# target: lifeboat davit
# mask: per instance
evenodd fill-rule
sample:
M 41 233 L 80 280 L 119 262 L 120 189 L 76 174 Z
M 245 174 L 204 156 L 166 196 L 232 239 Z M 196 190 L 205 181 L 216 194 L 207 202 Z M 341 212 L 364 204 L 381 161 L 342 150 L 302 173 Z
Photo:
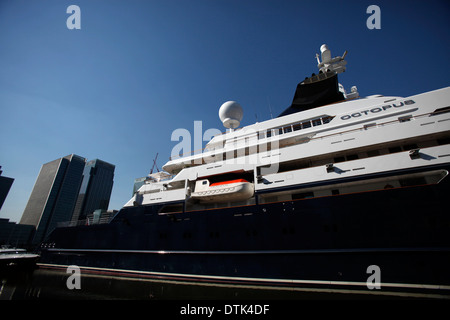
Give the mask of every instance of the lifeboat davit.
M 210 184 L 209 180 L 204 179 L 196 181 L 195 190 L 191 194 L 191 198 L 197 199 L 201 202 L 210 203 L 214 202 L 218 202 L 239 201 L 246 200 L 253 196 L 254 192 L 254 184 L 244 179 L 229 180 L 221 182 L 217 182 Z

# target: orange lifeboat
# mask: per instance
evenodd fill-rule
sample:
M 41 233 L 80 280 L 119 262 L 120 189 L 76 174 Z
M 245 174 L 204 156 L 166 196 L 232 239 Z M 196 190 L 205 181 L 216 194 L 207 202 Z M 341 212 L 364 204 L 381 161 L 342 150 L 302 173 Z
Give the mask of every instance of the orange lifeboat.
M 201 202 L 207 203 L 222 202 L 235 201 L 239 201 L 246 200 L 253 196 L 254 192 L 254 184 L 244 179 L 238 179 L 225 181 L 221 182 L 217 182 L 210 184 L 209 179 L 204 179 L 196 181 L 195 190 L 191 194 L 191 198 L 197 199 Z

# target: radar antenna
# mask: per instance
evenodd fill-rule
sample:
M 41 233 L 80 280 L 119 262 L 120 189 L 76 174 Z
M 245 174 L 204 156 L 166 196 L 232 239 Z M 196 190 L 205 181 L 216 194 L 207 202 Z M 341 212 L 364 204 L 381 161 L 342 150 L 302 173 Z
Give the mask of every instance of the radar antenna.
M 160 171 L 156 163 L 157 157 L 158 157 L 158 153 L 157 153 L 155 158 L 153 162 L 153 165 L 151 169 L 150 174 L 152 174 L 155 166 L 157 167 L 155 168 L 159 171 L 158 172 Z
M 336 73 L 340 73 L 345 72 L 346 68 L 345 67 L 347 63 L 344 59 L 347 54 L 347 51 L 344 52 L 342 56 L 337 56 L 331 59 L 331 52 L 327 45 L 323 44 L 320 49 L 322 61 L 321 62 L 319 58 L 319 54 L 316 54 L 316 57 L 318 64 L 317 66 L 322 73 L 325 73 L 331 71 L 335 71 Z

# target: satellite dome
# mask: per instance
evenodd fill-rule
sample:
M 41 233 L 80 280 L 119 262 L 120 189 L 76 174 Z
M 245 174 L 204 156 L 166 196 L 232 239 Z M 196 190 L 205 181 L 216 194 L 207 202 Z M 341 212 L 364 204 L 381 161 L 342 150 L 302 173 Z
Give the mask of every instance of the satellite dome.
M 233 101 L 228 101 L 223 104 L 222 105 L 219 110 L 219 117 L 223 124 L 226 128 L 234 129 L 238 127 L 243 117 L 243 110 L 242 108 L 237 102 Z

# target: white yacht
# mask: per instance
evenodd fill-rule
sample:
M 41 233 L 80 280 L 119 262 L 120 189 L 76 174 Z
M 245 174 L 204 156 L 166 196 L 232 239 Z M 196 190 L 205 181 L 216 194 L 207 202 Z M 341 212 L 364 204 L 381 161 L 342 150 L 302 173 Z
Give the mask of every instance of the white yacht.
M 349 292 L 392 295 L 401 294 L 435 296 L 450 296 L 450 219 L 446 199 L 450 190 L 450 87 L 405 97 L 374 95 L 361 98 L 355 85 L 347 92 L 338 82 L 338 75 L 346 70 L 346 54 L 332 58 L 329 47 L 323 45 L 317 59 L 318 72 L 298 84 L 291 106 L 276 118 L 239 128 L 243 113 L 242 107 L 235 101 L 224 102 L 218 113 L 227 131 L 212 138 L 203 151 L 172 157 L 163 167 L 164 171 L 152 176 L 123 207 L 109 224 L 56 229 L 42 245 L 41 267 L 77 265 L 95 272 L 115 272 L 132 277 L 196 284 L 257 287 L 275 290 Z M 381 285 L 373 290 L 367 284 L 373 265 L 381 274 Z

